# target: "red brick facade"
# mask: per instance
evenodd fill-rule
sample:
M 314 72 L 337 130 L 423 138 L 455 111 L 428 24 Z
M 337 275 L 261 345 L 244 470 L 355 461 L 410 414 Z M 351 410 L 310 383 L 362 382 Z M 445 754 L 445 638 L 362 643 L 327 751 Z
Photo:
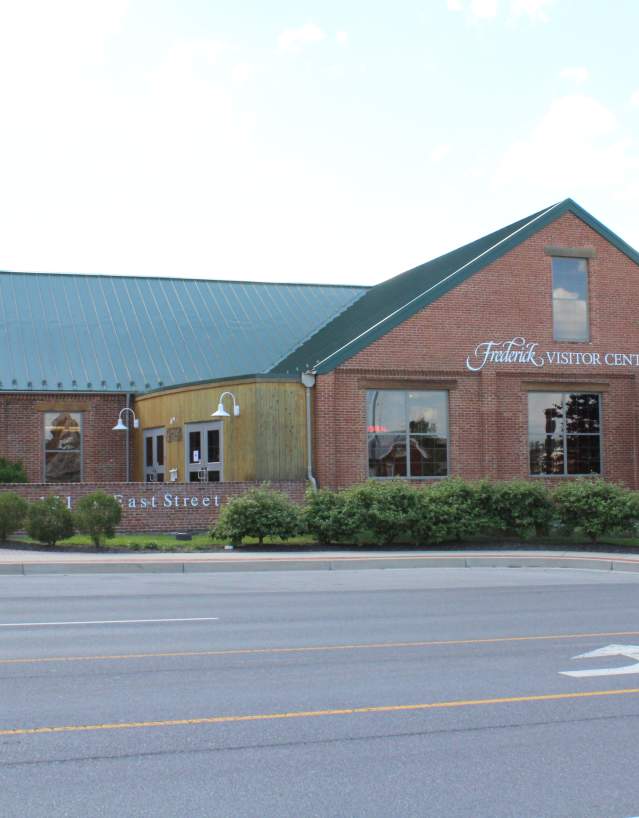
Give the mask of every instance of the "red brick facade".
M 0 393 L 0 456 L 13 462 L 18 461 L 22 462 L 30 482 L 41 483 L 44 478 L 44 412 L 65 411 L 82 413 L 82 478 L 88 482 L 102 482 L 126 480 L 126 437 L 124 433 L 112 431 L 121 408 L 125 405 L 126 396 L 117 394 L 65 393 Z
M 602 394 L 602 476 L 639 489 L 637 420 L 639 366 L 608 365 L 546 365 L 541 369 L 521 364 L 488 364 L 476 374 L 466 369 L 466 359 L 482 341 L 504 341 L 519 336 L 539 344 L 539 349 L 600 353 L 639 353 L 639 267 L 574 215 L 567 213 L 339 366 L 334 372 L 318 376 L 314 396 L 315 436 L 315 470 L 321 487 L 343 487 L 367 478 L 366 390 L 372 388 L 448 389 L 449 396 L 449 473 L 469 478 L 505 478 L 528 477 L 528 392 L 553 388 L 580 391 L 596 391 Z M 544 249 L 550 247 L 592 249 L 595 257 L 588 259 L 590 342 L 568 343 L 553 340 L 551 259 Z
M 14 491 L 29 501 L 36 500 L 48 495 L 56 495 L 65 499 L 71 509 L 77 499 L 98 489 L 117 497 L 122 504 L 123 514 L 118 530 L 124 532 L 157 532 L 205 531 L 216 521 L 221 505 L 232 497 L 240 495 L 260 484 L 239 482 L 207 483 L 125 483 L 111 482 L 99 484 L 5 484 L 0 489 Z M 286 493 L 295 503 L 303 502 L 306 485 L 304 481 L 272 482 L 270 488 Z

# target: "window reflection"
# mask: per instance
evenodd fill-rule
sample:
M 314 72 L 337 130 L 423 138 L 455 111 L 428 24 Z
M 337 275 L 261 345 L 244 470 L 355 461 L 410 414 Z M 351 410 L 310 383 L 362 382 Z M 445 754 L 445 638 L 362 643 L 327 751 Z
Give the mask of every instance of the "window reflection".
M 531 474 L 565 475 L 601 474 L 600 436 L 600 396 L 595 393 L 529 393 L 529 454 Z
M 588 296 L 588 271 L 585 259 L 575 258 L 552 258 L 553 294 L 553 332 L 555 340 L 583 341 L 589 339 Z
M 445 476 L 447 472 L 447 440 L 448 430 L 447 393 L 442 391 L 432 392 L 388 390 L 370 390 L 367 395 L 367 416 L 369 477 L 424 477 Z
M 45 482 L 81 482 L 81 413 L 69 412 L 47 412 L 44 416 L 45 430 Z

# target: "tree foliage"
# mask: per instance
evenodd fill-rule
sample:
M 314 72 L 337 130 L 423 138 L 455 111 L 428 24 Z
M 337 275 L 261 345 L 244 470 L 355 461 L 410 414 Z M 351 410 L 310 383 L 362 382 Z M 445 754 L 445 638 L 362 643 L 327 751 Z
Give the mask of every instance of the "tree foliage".
M 22 463 L 9 461 L 4 458 L 0 458 L 0 483 L 27 483 L 27 476 Z

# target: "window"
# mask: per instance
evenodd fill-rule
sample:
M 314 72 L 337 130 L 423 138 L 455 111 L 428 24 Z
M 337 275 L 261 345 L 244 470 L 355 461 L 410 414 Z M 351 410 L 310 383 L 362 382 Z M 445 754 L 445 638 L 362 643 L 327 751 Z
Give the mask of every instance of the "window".
M 45 428 L 45 482 L 57 483 L 74 482 L 80 482 L 82 474 L 81 463 L 82 414 L 78 412 L 46 412 L 44 416 Z
M 558 341 L 589 341 L 588 290 L 588 271 L 586 259 L 580 258 L 566 258 L 554 257 L 552 261 L 553 323 L 553 338 Z
M 446 476 L 448 472 L 447 453 L 448 422 L 447 391 L 420 391 L 372 390 L 367 392 L 367 418 L 369 477 L 435 477 Z
M 593 393 L 528 393 L 530 473 L 534 475 L 588 475 L 601 474 L 600 434 L 600 395 Z

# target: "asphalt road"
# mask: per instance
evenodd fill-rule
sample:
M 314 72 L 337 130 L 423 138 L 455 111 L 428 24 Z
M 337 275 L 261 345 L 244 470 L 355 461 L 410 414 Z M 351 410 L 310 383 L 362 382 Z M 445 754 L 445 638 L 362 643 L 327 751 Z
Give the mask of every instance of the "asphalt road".
M 185 575 L 107 575 L 0 577 L 0 817 L 170 816 L 250 818 L 331 816 L 471 818 L 628 818 L 639 814 L 639 673 L 570 677 L 560 672 L 635 665 L 629 656 L 573 657 L 610 645 L 639 646 L 639 575 L 597 571 L 444 568 L 376 571 L 238 573 Z

